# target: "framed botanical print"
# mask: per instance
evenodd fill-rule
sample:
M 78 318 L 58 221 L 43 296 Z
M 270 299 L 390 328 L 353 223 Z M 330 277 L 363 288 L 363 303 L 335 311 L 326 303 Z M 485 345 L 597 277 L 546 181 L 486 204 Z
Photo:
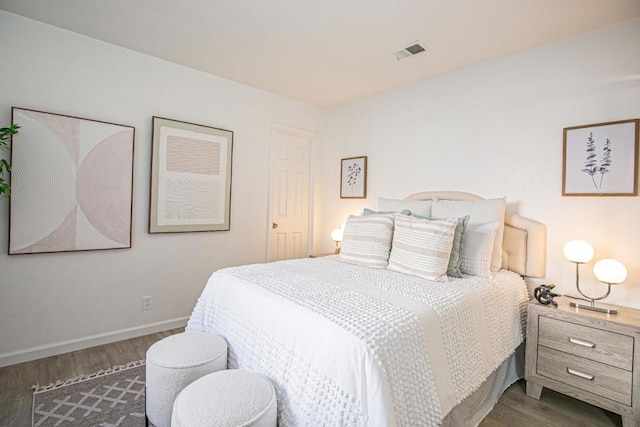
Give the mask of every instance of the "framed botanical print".
M 345 158 L 341 160 L 341 181 L 340 198 L 366 198 L 367 182 L 367 156 L 362 156 L 356 157 Z
M 625 120 L 564 128 L 563 147 L 563 181 L 562 196 L 638 196 L 638 165 L 639 127 L 640 119 Z

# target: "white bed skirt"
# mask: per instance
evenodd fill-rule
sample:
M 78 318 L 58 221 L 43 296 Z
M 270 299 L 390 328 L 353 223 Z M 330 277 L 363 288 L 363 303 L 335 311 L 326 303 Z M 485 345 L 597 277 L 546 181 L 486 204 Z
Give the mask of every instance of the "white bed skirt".
M 458 405 L 454 407 L 444 419 L 441 425 L 444 427 L 459 427 L 463 426 L 467 427 L 478 426 L 481 421 L 489 414 L 504 392 L 508 387 L 520 379 L 524 377 L 525 345 L 524 343 L 517 347 L 515 352 L 498 367 L 477 390 Z

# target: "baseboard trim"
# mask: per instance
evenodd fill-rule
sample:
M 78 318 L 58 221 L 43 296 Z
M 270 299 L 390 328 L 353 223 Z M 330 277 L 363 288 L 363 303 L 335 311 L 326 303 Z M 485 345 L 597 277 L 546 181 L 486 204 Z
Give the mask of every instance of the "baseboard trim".
M 167 330 L 186 326 L 189 317 L 181 317 L 164 321 L 89 336 L 45 345 L 32 347 L 24 349 L 0 354 L 0 367 L 7 366 L 74 351 L 137 337 Z

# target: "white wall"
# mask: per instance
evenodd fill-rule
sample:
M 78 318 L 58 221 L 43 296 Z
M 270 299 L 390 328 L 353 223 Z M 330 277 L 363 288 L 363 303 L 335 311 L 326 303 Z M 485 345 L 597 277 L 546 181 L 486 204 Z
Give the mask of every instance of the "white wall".
M 640 307 L 640 197 L 561 197 L 563 127 L 640 117 L 640 18 L 612 27 L 486 63 L 337 107 L 329 111 L 324 149 L 323 249 L 329 250 L 334 246 L 328 237 L 332 229 L 339 226 L 347 214 L 360 212 L 363 207 L 377 207 L 377 197 L 403 198 L 411 193 L 428 190 L 460 190 L 479 194 L 487 198 L 506 196 L 511 208 L 523 215 L 544 222 L 548 228 L 547 282 L 555 282 L 562 293 L 575 294 L 575 266 L 564 259 L 561 248 L 569 239 L 582 238 L 594 244 L 596 259 L 581 270 L 586 289 L 596 294 L 605 290 L 592 275 L 592 267 L 597 259 L 612 257 L 622 261 L 630 271 L 627 281 L 613 290 L 608 302 Z M 369 163 L 368 198 L 364 200 L 339 200 L 340 158 L 367 154 Z
M 184 322 L 212 271 L 226 266 L 264 261 L 266 243 L 269 140 L 272 123 L 277 123 L 316 132 L 320 135 L 314 153 L 317 160 L 314 179 L 316 195 L 321 191 L 320 155 L 325 119 L 324 111 L 274 95 L 4 12 L 0 10 L 0 35 L 4 56 L 0 70 L 0 124 L 9 124 L 12 106 L 16 106 L 131 125 L 136 127 L 133 215 L 133 249 L 90 252 L 7 256 L 8 201 L 0 202 L 0 366 L 30 358 L 168 327 Z M 230 232 L 148 234 L 151 119 L 155 115 L 234 130 L 231 224 Z M 153 295 L 153 310 L 142 312 L 142 295 Z M 314 204 L 319 214 L 319 196 Z

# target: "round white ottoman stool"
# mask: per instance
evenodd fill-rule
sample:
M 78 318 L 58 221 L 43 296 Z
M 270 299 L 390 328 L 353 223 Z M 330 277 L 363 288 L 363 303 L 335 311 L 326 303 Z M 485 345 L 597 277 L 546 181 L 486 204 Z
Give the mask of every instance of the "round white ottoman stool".
M 210 373 L 226 369 L 227 365 L 227 344 L 224 339 L 216 335 L 202 332 L 189 331 L 167 337 L 153 344 L 146 353 L 146 414 L 149 421 L 158 427 L 169 427 L 171 420 L 171 413 L 174 401 L 177 395 L 188 385 L 199 378 Z
M 171 427 L 277 427 L 277 405 L 274 387 L 267 379 L 258 374 L 237 369 L 221 371 L 207 375 L 195 381 L 182 390 L 174 402 Z

